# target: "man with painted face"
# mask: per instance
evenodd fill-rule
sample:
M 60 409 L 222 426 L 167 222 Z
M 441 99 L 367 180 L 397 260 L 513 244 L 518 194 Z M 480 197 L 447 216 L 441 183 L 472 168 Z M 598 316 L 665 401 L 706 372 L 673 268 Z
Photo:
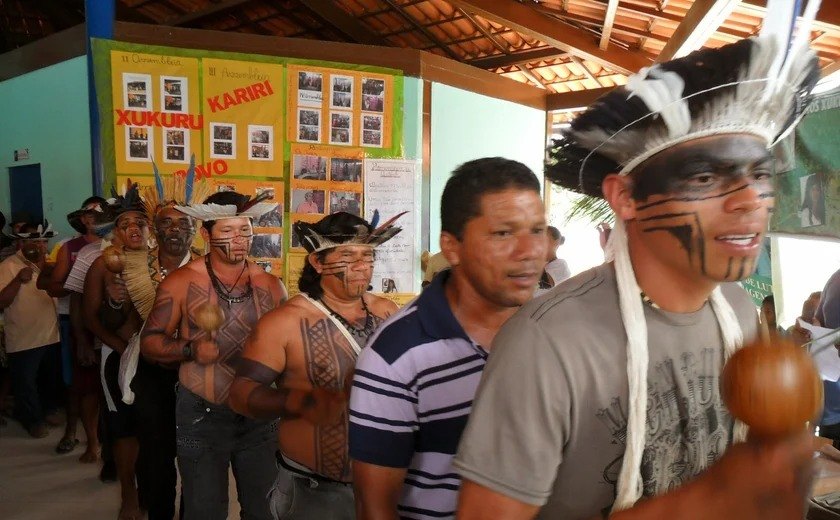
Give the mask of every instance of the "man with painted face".
M 393 226 L 394 218 L 379 228 L 354 215 L 338 211 L 313 224 L 298 221 L 292 229 L 309 254 L 299 282 L 300 293 L 260 320 L 245 349 L 231 393 L 231 405 L 246 416 L 281 419 L 278 429 L 277 478 L 271 492 L 272 513 L 276 519 L 350 519 L 355 517 L 348 448 L 348 418 L 345 388 L 351 378 L 357 357 L 376 328 L 397 309 L 395 303 L 367 292 L 373 274 L 374 248 L 397 234 L 401 229 Z
M 123 402 L 118 380 L 120 361 L 132 338 L 140 329 L 143 321 L 124 300 L 114 300 L 109 289 L 121 275 L 110 271 L 103 256 L 98 257 L 91 265 L 86 275 L 82 297 L 82 312 L 85 325 L 102 342 L 100 367 L 106 407 L 104 415 L 108 434 L 113 441 L 113 454 L 121 490 L 121 504 L 119 515 L 120 520 L 138 519 L 142 517 L 138 494 L 138 485 L 143 479 L 136 479 L 135 473 L 138 455 L 137 422 L 134 407 Z M 102 234 L 113 233 L 112 246 L 124 257 L 130 255 L 146 256 L 148 251 L 149 225 L 147 214 L 140 198 L 138 188 L 135 184 L 128 187 L 123 196 L 116 196 L 105 209 L 106 217 L 98 232 Z
M 207 183 L 194 183 L 194 165 L 189 169 L 184 179 L 174 176 L 162 177 L 154 165 L 156 183 L 144 191 L 144 203 L 147 214 L 152 216 L 153 230 L 157 246 L 145 251 L 124 251 L 124 269 L 120 277 L 114 277 L 108 287 L 109 298 L 123 307 L 126 312 L 137 313 L 144 323 L 151 310 L 158 285 L 171 273 L 193 259 L 190 249 L 195 233 L 195 219 L 173 208 L 179 204 L 188 204 L 193 200 L 202 200 L 209 189 Z M 134 404 L 139 446 L 137 464 L 141 507 L 147 511 L 149 520 L 170 520 L 174 517 L 177 479 L 176 467 L 175 389 L 178 378 L 177 367 L 158 364 L 139 356 L 136 366 L 136 374 L 126 373 L 121 384 L 123 402 Z M 136 334 L 132 339 L 140 341 Z
M 9 237 L 16 241 L 17 252 L 0 263 L 0 309 L 4 314 L 6 345 L 12 389 L 15 397 L 14 415 L 33 438 L 41 438 L 48 435 L 46 417 L 59 408 L 61 392 L 61 358 L 58 323 L 54 300 L 48 293 L 36 287 L 36 280 L 45 263 L 47 240 L 55 235 L 48 226 L 25 224 Z
M 642 71 L 580 115 L 550 149 L 546 177 L 564 187 L 606 199 L 617 216 L 609 247 L 612 261 L 567 280 L 551 292 L 523 306 L 497 335 L 454 465 L 464 480 L 459 499 L 458 519 L 589 518 L 644 519 L 677 518 L 789 519 L 802 517 L 811 457 L 809 436 L 776 440 L 748 439 L 724 407 L 718 386 L 725 358 L 757 332 L 756 310 L 746 292 L 734 283 L 752 273 L 773 206 L 773 158 L 768 148 L 789 130 L 803 112 L 819 73 L 813 53 L 795 45 L 782 72 L 773 60 L 789 47 L 767 34 L 716 49 L 705 49 Z
M 227 404 L 232 381 L 245 341 L 259 318 L 286 300 L 286 291 L 278 279 L 247 259 L 253 236 L 252 220 L 273 209 L 277 204 L 261 202 L 265 195 L 253 199 L 234 192 L 220 192 L 210 196 L 202 204 L 178 205 L 174 208 L 202 222 L 201 235 L 210 248 L 208 255 L 192 261 L 168 276 L 159 285 L 153 306 L 141 336 L 141 351 L 146 358 L 159 364 L 179 364 L 175 414 L 177 433 L 177 457 L 181 478 L 185 520 L 226 519 L 228 512 L 228 472 L 231 465 L 237 483 L 238 497 L 244 518 L 271 519 L 266 496 L 276 475 L 273 459 L 276 448 L 275 421 L 265 419 L 255 420 L 237 414 Z M 224 314 L 217 329 L 209 331 L 200 327 L 209 313 L 215 317 L 217 308 Z

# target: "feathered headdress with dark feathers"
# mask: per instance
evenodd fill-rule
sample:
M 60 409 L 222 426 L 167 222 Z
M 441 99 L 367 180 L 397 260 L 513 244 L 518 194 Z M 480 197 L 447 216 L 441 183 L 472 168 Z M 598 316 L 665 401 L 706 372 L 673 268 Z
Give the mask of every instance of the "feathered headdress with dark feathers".
M 816 55 L 807 46 L 807 40 L 790 42 L 791 15 L 786 17 L 773 14 L 766 19 L 761 35 L 715 49 L 698 50 L 685 57 L 649 67 L 630 77 L 626 85 L 615 89 L 598 100 L 574 120 L 560 138 L 551 143 L 545 172 L 549 180 L 571 190 L 601 198 L 601 182 L 610 173 L 628 173 L 648 158 L 678 143 L 709 135 L 744 133 L 759 136 L 771 146 L 788 134 L 803 115 L 811 99 L 811 91 L 820 77 Z M 809 34 L 806 26 L 796 36 Z M 777 33 L 768 32 L 775 24 Z M 819 3 L 812 0 L 807 8 Z M 768 5 L 768 14 L 775 7 Z
M 131 181 L 132 180 L 128 178 L 121 194 L 118 194 L 116 187 L 111 187 L 111 198 L 107 200 L 102 213 L 97 213 L 97 222 L 95 225 L 95 233 L 100 236 L 105 236 L 112 232 L 118 218 L 123 214 L 130 212 L 136 212 L 148 217 L 147 210 L 140 193 L 138 184 Z
M 327 216 L 313 224 L 301 221 L 295 222 L 292 228 L 302 246 L 310 253 L 314 253 L 346 245 L 355 245 L 368 246 L 374 248 L 389 240 L 400 232 L 403 228 L 395 226 L 395 221 L 408 212 L 399 213 L 378 227 L 379 213 L 376 209 L 370 223 L 358 216 L 344 212 L 338 212 Z

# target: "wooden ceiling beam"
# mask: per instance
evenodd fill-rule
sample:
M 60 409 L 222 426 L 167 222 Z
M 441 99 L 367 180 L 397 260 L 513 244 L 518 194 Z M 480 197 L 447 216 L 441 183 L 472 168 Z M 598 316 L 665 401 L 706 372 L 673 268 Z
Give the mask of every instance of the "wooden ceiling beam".
M 600 81 L 588 68 L 582 60 L 575 56 L 571 56 L 570 59 L 577 65 L 581 68 L 584 75 L 588 79 L 592 81 L 599 86 L 603 86 Z
M 519 63 L 515 65 L 517 66 L 519 72 L 523 74 L 527 78 L 536 86 L 541 89 L 546 89 L 546 87 L 543 80 L 542 80 L 527 67 L 527 64 L 523 63 Z
M 701 47 L 716 31 L 738 4 L 740 0 L 695 0 L 674 33 L 657 58 L 655 62 L 660 63 L 683 56 Z
M 214 3 L 210 3 L 205 7 L 196 11 L 182 15 L 165 19 L 162 25 L 177 26 L 181 26 L 193 23 L 197 23 L 206 18 L 221 13 L 239 6 L 248 2 L 250 0 L 224 0 Z
M 608 48 L 609 41 L 616 15 L 619 0 L 609 0 L 607 6 L 599 45 L 600 49 L 605 50 Z
M 555 20 L 526 5 L 511 1 L 501 2 L 497 0 L 449 0 L 453 5 L 480 15 L 484 18 L 506 26 L 516 31 L 540 40 L 556 48 L 600 64 L 613 70 L 624 72 L 634 72 L 651 63 L 643 53 L 619 48 L 601 50 L 595 40 L 585 31 L 571 27 L 558 25 Z
M 455 53 L 448 45 L 441 41 L 432 33 L 416 20 L 412 17 L 393 0 L 381 0 L 392 8 L 395 13 L 422 33 L 430 42 L 435 44 L 435 46 L 443 51 L 449 57 L 458 61 L 463 59 Z
M 507 66 L 515 65 L 518 63 L 529 63 L 549 59 L 555 59 L 564 57 L 568 54 L 553 47 L 548 47 L 513 53 L 508 55 L 495 55 L 474 59 L 466 63 L 482 69 L 494 69 Z
M 350 15 L 331 0 L 307 0 L 301 3 L 314 14 L 318 17 L 354 42 L 368 45 L 389 46 L 388 42 L 383 38 L 369 30 L 365 25 L 356 18 Z
M 510 46 L 505 40 L 501 40 L 495 35 L 488 30 L 470 13 L 456 6 L 456 10 L 463 14 L 478 30 L 482 34 L 498 49 L 505 54 L 510 54 Z
M 588 106 L 600 97 L 611 91 L 615 87 L 603 87 L 601 88 L 570 92 L 550 94 L 546 96 L 546 110 L 551 111 L 577 109 Z

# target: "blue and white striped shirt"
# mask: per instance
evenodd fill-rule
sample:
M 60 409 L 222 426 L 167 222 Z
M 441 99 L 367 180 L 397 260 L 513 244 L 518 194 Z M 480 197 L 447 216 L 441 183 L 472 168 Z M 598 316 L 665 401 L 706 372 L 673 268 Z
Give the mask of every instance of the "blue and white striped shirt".
M 472 403 L 488 353 L 469 338 L 454 316 L 445 297 L 444 284 L 449 275 L 448 270 L 439 274 L 420 296 L 397 313 L 378 329 L 357 361 L 350 403 L 350 455 L 352 459 L 375 465 L 408 469 L 398 510 L 401 519 L 430 519 L 451 518 L 455 515 L 460 478 L 452 468 L 452 462 L 471 410 Z

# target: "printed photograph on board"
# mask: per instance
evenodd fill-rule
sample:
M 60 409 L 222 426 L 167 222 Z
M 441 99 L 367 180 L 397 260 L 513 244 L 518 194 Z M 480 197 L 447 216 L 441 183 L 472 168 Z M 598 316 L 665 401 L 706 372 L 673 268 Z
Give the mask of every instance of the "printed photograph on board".
M 278 206 L 254 220 L 254 227 L 263 228 L 279 228 L 283 226 L 283 208 L 282 204 L 278 204 Z
M 801 200 L 799 212 L 800 220 L 800 224 L 803 228 L 823 225 L 826 221 L 826 217 L 825 198 L 823 186 L 824 182 L 824 175 L 820 172 L 800 178 L 801 195 Z
M 362 175 L 362 159 L 331 158 L 330 163 L 330 180 L 338 182 L 360 182 Z
M 385 81 L 381 79 L 362 78 L 362 111 L 380 112 L 384 112 Z
M 249 125 L 248 129 L 250 153 L 249 160 L 273 160 L 273 127 L 262 125 Z
M 165 145 L 164 162 L 185 162 L 189 155 L 188 143 L 189 135 L 187 130 L 183 129 L 164 129 L 164 141 Z
M 330 111 L 330 144 L 349 145 L 352 139 L 352 113 L 346 112 L 334 112 Z
M 125 140 L 126 160 L 138 162 L 143 161 L 147 161 L 151 159 L 151 152 L 153 149 L 153 133 L 151 127 L 137 127 L 127 126 L 125 129 Z
M 151 88 L 151 76 L 146 74 L 124 73 L 122 75 L 123 95 L 123 107 L 128 109 L 147 110 L 152 110 L 151 97 L 152 93 Z
M 348 109 L 352 109 L 353 91 L 353 76 L 331 75 L 331 89 L 330 106 L 333 108 Z
M 321 142 L 320 127 L 321 110 L 317 110 L 298 108 L 298 141 L 303 142 L 310 142 L 317 143 Z
M 258 258 L 282 258 L 281 234 L 254 234 L 251 247 L 250 256 Z
M 236 124 L 226 123 L 210 122 L 211 148 L 211 158 L 236 159 L 235 147 L 236 133 Z
M 161 76 L 161 105 L 163 112 L 176 112 L 183 113 L 188 112 L 187 93 L 187 78 L 181 77 Z
M 325 190 L 293 189 L 291 204 L 294 212 L 304 214 L 323 214 L 325 206 Z
M 321 107 L 323 98 L 323 76 L 321 73 L 305 71 L 300 71 L 298 74 L 298 105 L 303 106 L 310 106 Z
M 361 216 L 361 193 L 357 192 L 341 191 L 330 191 L 330 213 L 343 212 L 350 213 L 357 216 Z
M 327 180 L 327 158 L 310 155 L 294 155 L 292 162 L 292 175 L 294 179 L 303 180 Z

